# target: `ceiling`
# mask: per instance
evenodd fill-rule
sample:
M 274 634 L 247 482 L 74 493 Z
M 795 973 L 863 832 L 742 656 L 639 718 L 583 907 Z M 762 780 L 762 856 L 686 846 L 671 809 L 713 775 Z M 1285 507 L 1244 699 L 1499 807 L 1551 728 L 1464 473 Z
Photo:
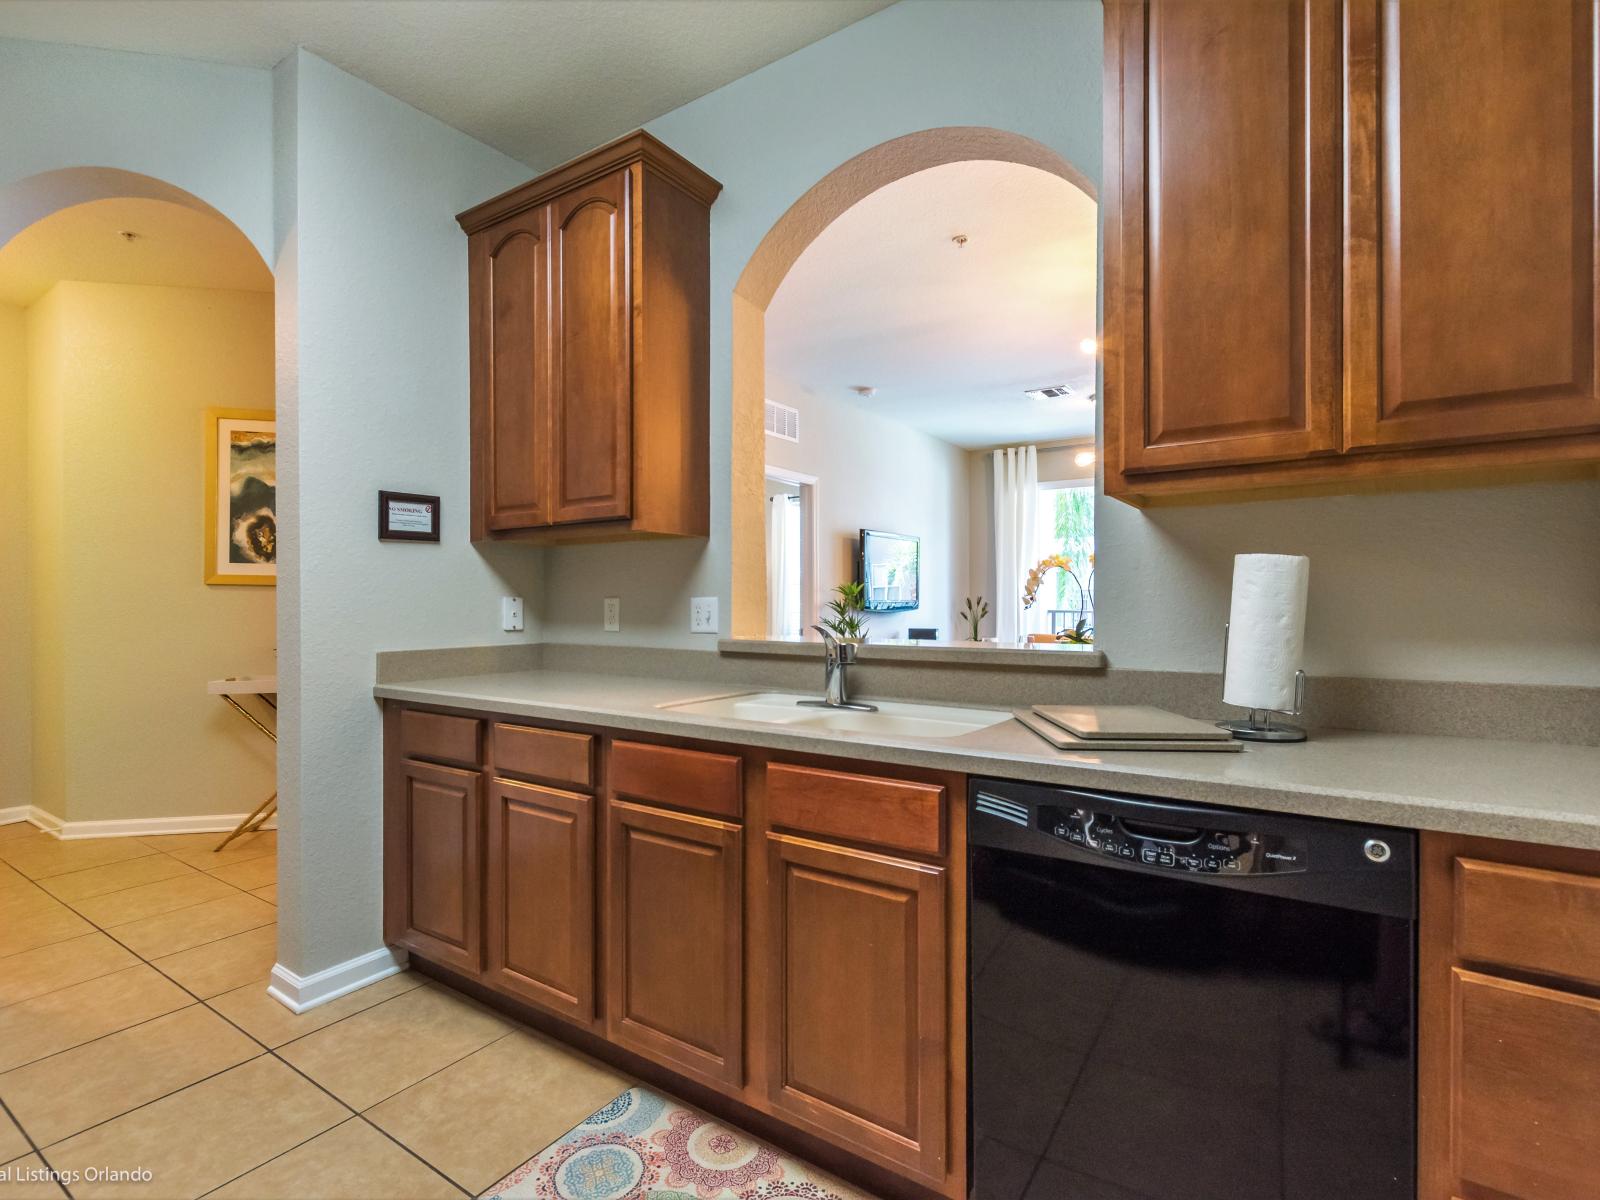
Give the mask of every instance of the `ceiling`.
M 119 198 L 94 201 L 65 208 L 30 225 L 0 249 L 0 302 L 22 307 L 33 303 L 58 281 L 65 280 L 272 292 L 273 276 L 248 239 L 232 223 L 185 206 L 152 199 Z M 121 236 L 124 230 L 137 234 L 131 241 Z
M 976 448 L 1019 441 L 1055 441 L 1094 435 L 1094 357 L 1079 346 L 1096 332 L 1096 203 L 1076 186 L 1043 170 L 1008 162 L 978 161 L 942 165 L 905 177 L 865 197 L 828 226 L 792 266 L 768 309 L 766 321 L 768 392 L 779 400 L 786 389 L 841 398 L 960 446 Z M 1073 383 L 1077 397 L 1036 402 L 1022 395 L 1027 388 Z M 851 391 L 859 385 L 878 389 L 869 399 Z
M 0 36 L 172 55 L 267 69 L 301 46 L 407 103 L 541 171 L 609 140 L 884 8 L 887 0 L 287 0 L 0 0 Z

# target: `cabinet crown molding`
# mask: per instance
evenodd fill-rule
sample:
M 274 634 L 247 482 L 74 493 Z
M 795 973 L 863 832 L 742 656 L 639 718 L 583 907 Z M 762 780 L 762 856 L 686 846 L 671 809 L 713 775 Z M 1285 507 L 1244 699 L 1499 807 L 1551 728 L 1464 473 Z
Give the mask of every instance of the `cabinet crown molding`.
M 636 130 L 458 214 L 456 219 L 466 234 L 473 234 L 510 216 L 545 203 L 559 195 L 623 167 L 639 162 L 708 207 L 722 191 L 722 184 L 644 130 Z

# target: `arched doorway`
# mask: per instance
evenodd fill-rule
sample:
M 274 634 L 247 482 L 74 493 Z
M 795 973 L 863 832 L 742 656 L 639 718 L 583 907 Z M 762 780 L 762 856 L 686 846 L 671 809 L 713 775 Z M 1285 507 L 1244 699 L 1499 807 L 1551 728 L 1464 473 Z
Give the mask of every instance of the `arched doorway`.
M 766 374 L 766 315 L 776 293 L 796 261 L 831 223 L 869 194 L 918 172 L 956 162 L 989 160 L 1033 167 L 1063 178 L 1093 200 L 1097 193 L 1089 178 L 1048 146 L 1022 135 L 987 127 L 947 127 L 925 130 L 887 141 L 841 164 L 801 196 L 768 231 L 742 271 L 732 296 L 732 505 L 732 630 L 734 637 L 765 637 L 768 617 L 767 596 L 763 402 Z
M 152 917 L 221 902 L 249 942 L 262 986 L 273 960 L 276 860 L 271 838 L 213 855 L 226 829 L 273 792 L 276 770 L 274 747 L 206 686 L 228 675 L 272 675 L 276 640 L 272 521 L 275 487 L 273 276 L 257 248 L 238 226 L 201 198 L 156 178 L 118 169 L 79 167 L 34 175 L 0 190 L 0 493 L 12 519 L 0 535 L 0 606 L 9 616 L 0 636 L 0 759 L 7 763 L 0 820 L 12 817 L 3 857 L 29 854 L 33 825 L 52 872 L 102 874 L 74 880 L 59 903 L 109 931 L 130 911 Z M 152 959 L 182 939 L 139 943 Z M 244 507 L 246 544 L 232 549 Z M 229 562 L 249 558 L 248 570 L 229 572 Z

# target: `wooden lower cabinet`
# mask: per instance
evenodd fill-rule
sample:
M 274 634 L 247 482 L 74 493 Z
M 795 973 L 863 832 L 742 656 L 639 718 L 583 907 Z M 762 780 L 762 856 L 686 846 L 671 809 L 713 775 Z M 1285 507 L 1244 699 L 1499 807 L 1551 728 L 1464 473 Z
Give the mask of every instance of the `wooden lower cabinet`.
M 456 970 L 477 974 L 481 965 L 480 832 L 483 782 L 479 772 L 403 759 L 386 784 L 385 841 L 385 940 Z
M 774 1108 L 800 1118 L 841 1141 L 868 1150 L 933 1178 L 942 1177 L 946 1147 L 949 1033 L 946 1022 L 947 971 L 944 868 L 779 834 L 768 834 L 768 976 L 772 1005 L 768 1017 L 769 1097 Z
M 608 805 L 607 896 L 607 1036 L 614 1042 L 723 1089 L 738 1089 L 743 1083 L 743 963 L 742 829 L 729 822 L 613 800 Z
M 1600 1156 L 1595 1149 L 1600 1123 L 1600 878 L 1600 854 L 1424 833 L 1422 851 L 1419 1007 L 1419 1200 L 1591 1200 L 1600 1194 Z
M 610 738 L 603 730 L 535 727 L 498 714 L 437 712 L 390 703 L 385 710 L 385 940 L 526 1008 L 523 1016 L 628 1070 L 715 1110 L 718 1099 L 730 1102 L 723 1119 L 746 1125 L 812 1161 L 894 1200 L 966 1197 L 965 892 L 955 863 L 965 863 L 964 779 L 945 773 L 904 769 L 888 778 L 873 764 L 811 758 L 779 763 L 757 749 Z
M 594 800 L 586 795 L 495 778 L 488 787 L 485 979 L 523 1000 L 585 1025 L 595 1018 L 595 869 Z

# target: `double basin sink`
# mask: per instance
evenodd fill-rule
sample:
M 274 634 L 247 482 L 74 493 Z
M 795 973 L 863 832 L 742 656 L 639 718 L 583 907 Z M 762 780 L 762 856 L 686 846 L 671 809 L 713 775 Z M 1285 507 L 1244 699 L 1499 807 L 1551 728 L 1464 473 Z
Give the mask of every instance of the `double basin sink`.
M 801 706 L 798 702 L 816 697 L 782 693 L 752 693 L 661 705 L 667 710 L 804 730 L 925 738 L 952 738 L 992 727 L 1012 719 L 1008 711 L 889 701 L 874 701 L 876 712 Z

